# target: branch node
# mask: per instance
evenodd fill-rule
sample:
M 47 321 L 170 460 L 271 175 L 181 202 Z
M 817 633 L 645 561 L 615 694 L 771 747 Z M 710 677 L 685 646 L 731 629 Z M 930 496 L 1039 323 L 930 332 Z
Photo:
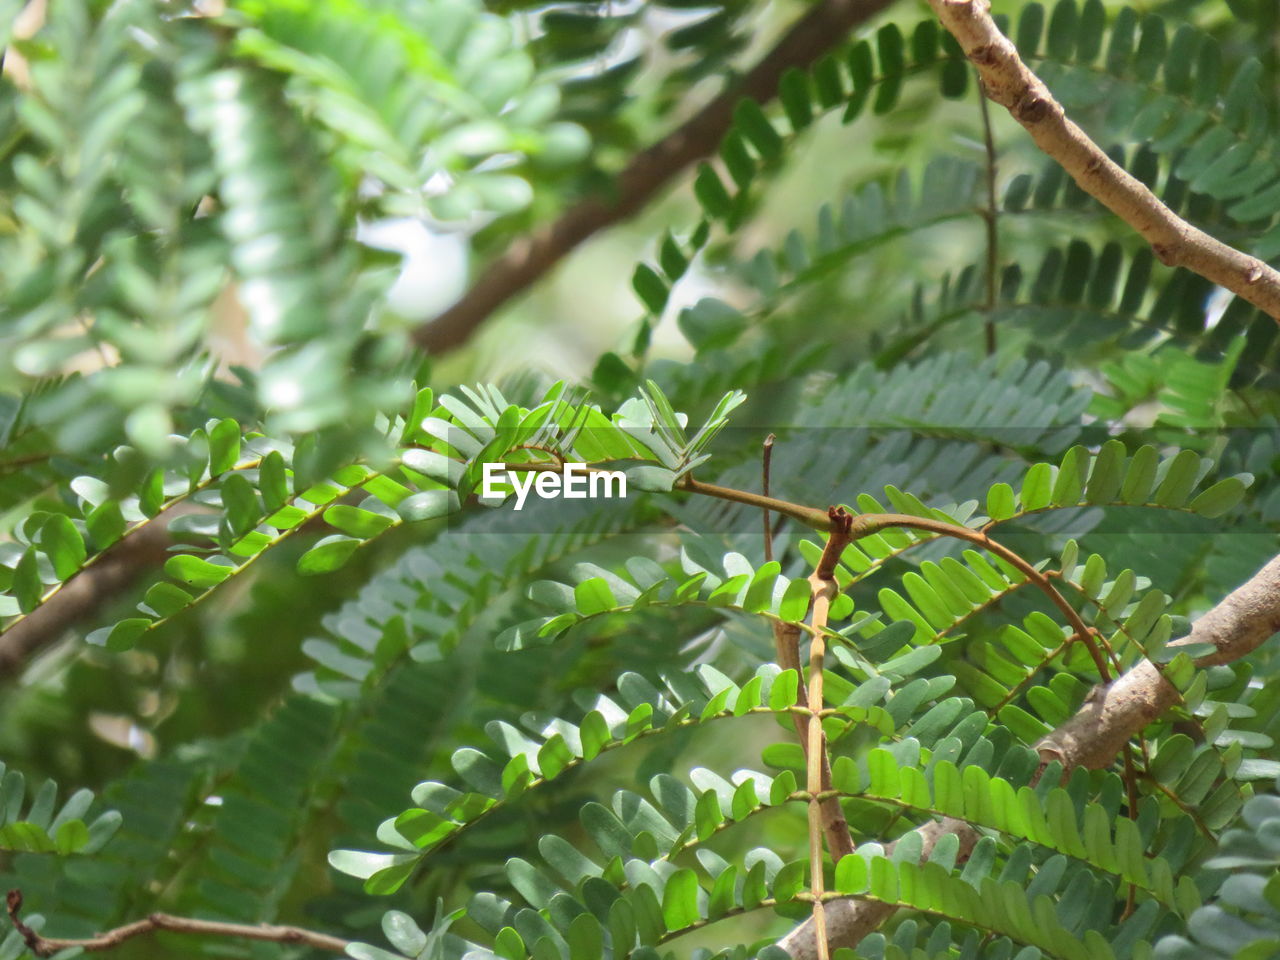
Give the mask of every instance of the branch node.
M 1053 110 L 1050 102 L 1033 91 L 1029 91 L 1014 104 L 1013 111 L 1015 118 L 1023 124 L 1035 124 L 1044 120 Z
M 983 44 L 969 51 L 967 55 L 970 61 L 977 65 L 983 66 L 991 64 L 995 62 L 997 53 L 997 44 Z

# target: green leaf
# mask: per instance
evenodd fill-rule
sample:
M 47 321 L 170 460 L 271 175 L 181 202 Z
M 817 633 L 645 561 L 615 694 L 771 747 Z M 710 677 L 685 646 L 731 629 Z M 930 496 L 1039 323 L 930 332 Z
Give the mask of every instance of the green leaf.
M 1183 450 L 1178 453 L 1169 464 L 1164 477 L 1154 495 L 1154 502 L 1158 505 L 1171 508 L 1181 507 L 1186 501 L 1196 483 L 1202 460 L 1197 452 L 1190 450 Z
M 774 160 L 780 156 L 783 148 L 783 141 L 765 115 L 758 102 L 750 98 L 740 98 L 734 108 L 734 121 L 736 126 L 764 160 Z
M 1124 476 L 1125 448 L 1119 440 L 1113 439 L 1105 443 L 1094 460 L 1086 489 L 1086 502 L 1093 504 L 1109 503 L 1115 499 L 1121 488 Z
M 1192 512 L 1211 518 L 1221 517 L 1234 508 L 1243 499 L 1249 483 L 1242 476 L 1233 476 L 1221 480 L 1204 490 L 1193 499 L 1188 508 Z
M 264 457 L 259 466 L 259 488 L 267 512 L 274 512 L 286 504 L 289 498 L 288 478 L 284 459 L 280 451 L 271 451 Z
M 1071 448 L 1064 457 L 1059 467 L 1051 498 L 1053 503 L 1060 506 L 1071 505 L 1079 502 L 1083 491 L 1085 475 L 1088 469 L 1090 456 L 1085 447 L 1077 445 Z
M 1099 554 L 1092 554 L 1086 561 L 1080 580 L 1080 586 L 1083 592 L 1091 598 L 1096 598 L 1099 594 L 1106 575 L 1106 567 L 1105 562 Z
M 724 348 L 733 344 L 746 327 L 746 318 L 737 310 L 720 300 L 712 298 L 703 298 L 692 306 L 681 310 L 677 322 L 680 330 L 692 346 L 699 351 Z
M 52 562 L 55 574 L 59 580 L 65 580 L 78 572 L 83 565 L 87 556 L 87 551 L 83 538 L 72 520 L 64 514 L 54 514 L 45 522 L 40 532 L 40 546 Z
M 764 565 L 757 570 L 751 580 L 742 603 L 743 610 L 754 613 L 767 609 L 771 606 L 775 584 L 780 573 L 781 566 L 776 560 Z
M 86 527 L 90 538 L 97 550 L 103 550 L 119 540 L 127 527 L 119 503 L 113 500 L 106 500 L 93 509 L 86 517 Z
M 395 508 L 405 522 L 417 522 L 437 519 L 455 513 L 460 509 L 457 494 L 450 490 L 430 490 L 414 494 L 401 501 Z
M 44 587 L 39 577 L 37 556 L 34 548 L 27 548 L 15 568 L 10 589 L 17 600 L 22 613 L 29 613 L 39 605 L 44 592 Z
M 417 863 L 418 857 L 412 854 L 390 854 L 342 849 L 331 851 L 328 855 L 328 862 L 335 869 L 342 873 L 362 879 L 370 878 L 380 871 L 401 864 Z
M 727 217 L 732 210 L 732 200 L 723 183 L 710 165 L 701 163 L 694 181 L 694 192 L 697 199 L 709 216 L 719 219 Z
M 332 526 L 351 537 L 366 540 L 374 537 L 394 525 L 395 520 L 389 517 L 356 507 L 343 504 L 336 504 L 324 510 L 323 519 Z
M 570 925 L 567 938 L 570 950 L 569 960 L 598 960 L 605 955 L 603 931 L 599 920 L 587 912 L 575 917 Z
M 232 575 L 234 568 L 228 565 L 218 564 L 190 555 L 179 555 L 170 558 L 164 565 L 165 572 L 170 576 L 201 589 L 208 589 L 217 585 Z
M 363 541 L 359 539 L 343 535 L 332 535 L 322 539 L 298 559 L 297 570 L 300 575 L 314 575 L 331 572 L 343 566 Z
M 664 888 L 662 908 L 665 925 L 669 931 L 681 930 L 698 922 L 701 918 L 698 903 L 699 886 L 696 873 L 691 869 L 685 868 L 676 871 L 668 879 Z
M 608 584 L 603 578 L 595 577 L 584 581 L 576 585 L 574 589 L 574 598 L 578 612 L 583 616 L 589 616 L 610 611 L 616 609 L 618 605 L 613 593 Z
M 1155 448 L 1149 445 L 1145 445 L 1136 451 L 1130 461 L 1121 490 L 1121 501 L 1128 504 L 1141 504 L 1146 502 L 1154 483 L 1159 463 L 1159 456 Z
M 676 474 L 671 470 L 656 466 L 646 465 L 629 467 L 624 471 L 628 481 L 628 491 L 634 489 L 642 491 L 663 492 L 669 492 L 673 489 L 676 478 Z
M 503 960 L 525 960 L 527 952 L 524 942 L 517 931 L 513 927 L 505 926 L 500 930 L 495 938 L 493 950 Z
M 807 614 L 812 595 L 812 588 L 806 579 L 798 579 L 790 582 L 784 593 L 779 606 L 778 615 L 781 620 L 794 623 L 802 622 Z
M 667 285 L 655 270 L 646 264 L 640 263 L 635 269 L 632 279 L 632 286 L 640 300 L 651 313 L 658 315 L 663 312 L 670 292 Z
M 462 478 L 466 465 L 437 451 L 413 448 L 402 453 L 402 462 L 406 467 L 435 481 L 456 487 Z
M 54 841 L 56 852 L 62 855 L 66 855 L 80 851 L 89 843 L 90 837 L 88 828 L 80 819 L 75 819 L 64 822 L 54 833 Z
M 797 703 L 799 680 L 799 675 L 795 669 L 786 669 L 773 678 L 769 694 L 769 709 L 776 711 L 785 710 Z
M 256 526 L 261 516 L 261 509 L 252 486 L 241 473 L 233 473 L 226 476 L 220 485 L 219 490 L 230 528 L 234 536 L 242 537 Z
M 117 652 L 132 649 L 138 638 L 152 626 L 153 621 L 147 618 L 128 618 L 118 622 L 112 626 L 92 631 L 86 638 L 87 642 Z
M 584 760 L 592 760 L 613 740 L 607 723 L 602 714 L 596 710 L 592 710 L 584 718 L 580 726 L 580 733 Z
M 813 110 L 808 79 L 805 73 L 792 66 L 783 75 L 779 84 L 779 96 L 793 131 L 798 132 L 806 128 L 813 120 Z
M 164 476 L 164 471 L 158 468 L 149 473 L 144 480 L 138 492 L 139 500 L 139 508 L 147 518 L 156 516 L 160 511 L 164 503 L 164 494 L 163 490 Z
M 238 423 L 231 419 L 223 419 L 210 428 L 208 432 L 209 456 L 209 475 L 215 477 L 233 468 L 240 458 L 241 429 Z
M 987 496 L 987 511 L 992 520 L 1005 520 L 1015 515 L 1016 507 L 1013 490 L 1008 483 L 997 483 L 989 489 Z
M 192 603 L 194 599 L 191 594 L 177 586 L 166 581 L 161 581 L 151 586 L 147 591 L 144 597 L 144 602 L 160 617 L 168 617 L 179 613 Z

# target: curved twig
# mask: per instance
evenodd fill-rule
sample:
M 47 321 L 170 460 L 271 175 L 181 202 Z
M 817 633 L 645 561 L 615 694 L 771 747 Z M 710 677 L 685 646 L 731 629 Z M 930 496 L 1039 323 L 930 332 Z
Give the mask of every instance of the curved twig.
M 90 938 L 70 939 L 45 937 L 22 921 L 19 914 L 23 903 L 22 891 L 15 889 L 7 893 L 7 911 L 14 928 L 22 937 L 28 949 L 37 957 L 50 957 L 63 950 L 78 948 L 87 952 L 113 949 L 130 939 L 160 930 L 197 935 L 226 937 L 302 945 L 345 956 L 349 942 L 340 938 L 293 926 L 265 924 L 260 925 L 226 922 L 176 916 L 165 913 L 152 913 L 143 919 L 114 928 Z

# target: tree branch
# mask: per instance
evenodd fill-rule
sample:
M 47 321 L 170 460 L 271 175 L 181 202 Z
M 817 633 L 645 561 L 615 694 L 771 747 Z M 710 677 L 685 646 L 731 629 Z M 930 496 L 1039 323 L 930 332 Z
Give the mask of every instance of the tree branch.
M 1044 761 L 1059 760 L 1067 771 L 1079 765 L 1093 770 L 1109 765 L 1131 737 L 1179 701 L 1179 694 L 1150 660 L 1143 660 L 1112 684 L 1097 686 L 1074 717 L 1046 736 L 1036 745 Z M 1194 660 L 1198 668 L 1222 664 L 1242 658 L 1280 630 L 1280 555 L 1268 562 L 1253 578 L 1196 621 L 1189 636 L 1169 644 L 1170 649 L 1193 644 L 1212 644 L 1213 651 Z
M 1060 761 L 1066 772 L 1078 766 L 1096 769 L 1110 765 L 1129 740 L 1178 701 L 1178 691 L 1145 659 L 1114 682 L 1096 686 L 1075 716 L 1039 741 L 1037 748 L 1044 763 Z M 1169 644 L 1172 648 L 1210 643 L 1214 650 L 1194 660 L 1198 668 L 1227 663 L 1247 655 L 1280 630 L 1280 555 L 1269 561 L 1257 574 L 1197 620 L 1188 636 Z M 851 898 L 828 902 L 826 920 L 831 947 L 853 947 L 895 912 L 893 905 Z M 917 830 L 925 840 L 925 854 L 945 832 L 960 836 L 962 853 L 971 848 L 977 833 L 964 821 L 948 819 L 926 823 Z M 794 960 L 814 960 L 817 956 L 812 921 L 805 921 L 779 942 Z
M 999 31 L 989 14 L 989 0 L 928 0 L 945 28 L 954 36 L 980 74 L 987 96 L 1004 107 L 1031 135 L 1038 147 L 1061 165 L 1083 189 L 1141 234 L 1161 261 L 1168 265 L 1185 267 L 1242 297 L 1280 321 L 1280 273 L 1260 260 L 1228 246 L 1190 224 L 1164 205 L 1146 186 L 1110 159 L 1065 113 L 1043 82 L 1022 62 L 1013 44 Z
M 103 951 L 115 948 L 129 939 L 161 930 L 198 935 L 230 937 L 280 943 L 299 944 L 337 954 L 345 955 L 349 944 L 346 940 L 298 927 L 264 924 L 259 925 L 225 922 L 183 917 L 162 913 L 152 913 L 147 917 L 85 939 L 46 938 L 23 922 L 19 915 L 23 901 L 21 890 L 8 891 L 7 908 L 9 918 L 31 952 L 38 957 L 49 957 L 63 950 L 77 948 L 87 951 Z
M 129 532 L 69 579 L 41 605 L 0 634 L 0 680 L 4 680 L 21 670 L 30 656 L 56 640 L 69 628 L 121 593 L 146 570 L 163 562 L 172 539 L 168 526 L 172 519 L 195 510 L 191 504 L 177 504 Z
M 854 28 L 890 5 L 894 0 L 823 0 L 797 21 L 770 52 L 733 87 L 718 96 L 670 134 L 634 157 L 617 177 L 611 197 L 592 196 L 581 201 L 552 223 L 514 242 L 506 252 L 484 269 L 461 300 L 413 333 L 417 346 L 438 355 L 460 347 L 484 321 L 505 303 L 529 287 L 588 237 L 636 213 L 688 166 L 714 152 L 731 126 L 734 107 L 744 98 L 766 103 L 776 95 L 781 76 L 791 68 L 805 69 L 838 43 Z

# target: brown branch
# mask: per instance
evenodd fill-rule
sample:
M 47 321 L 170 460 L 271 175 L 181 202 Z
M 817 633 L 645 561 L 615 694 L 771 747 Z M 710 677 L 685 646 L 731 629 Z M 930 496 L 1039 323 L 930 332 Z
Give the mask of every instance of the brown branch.
M 820 758 L 820 792 L 822 796 L 819 802 L 822 828 L 826 845 L 834 862 L 854 852 L 851 833 L 838 797 L 827 793 L 832 790 L 831 767 L 829 757 L 824 749 Z M 808 702 L 807 686 L 799 660 L 798 645 L 801 629 L 800 625 L 771 621 L 779 667 L 796 670 L 798 679 L 798 702 Z M 809 748 L 808 731 L 809 716 L 802 713 L 792 713 L 797 739 L 805 751 L 807 757 Z
M 986 204 L 982 212 L 986 237 L 985 305 L 986 317 L 984 323 L 986 353 L 989 357 L 997 352 L 997 340 L 995 317 L 997 302 L 997 275 L 999 260 L 999 208 L 997 196 L 998 160 L 987 96 L 979 79 L 978 94 L 984 143 L 986 182 Z
M 771 432 L 762 443 L 762 494 L 766 497 L 770 497 L 770 472 L 772 452 L 776 437 Z M 764 558 L 767 563 L 773 561 L 773 538 L 768 507 L 764 507 L 762 511 L 764 544 Z
M 829 960 L 830 954 L 823 899 L 824 888 L 823 839 L 832 826 L 820 796 L 830 779 L 827 747 L 821 720 L 824 705 L 823 682 L 826 632 L 831 602 L 840 592 L 834 575 L 843 551 L 849 545 L 853 516 L 842 508 L 832 507 L 828 510 L 831 526 L 831 532 L 814 572 L 809 578 L 811 592 L 810 655 L 807 701 L 809 714 L 805 719 L 808 734 L 805 743 L 811 878 L 810 892 L 813 899 L 812 919 L 818 960 Z M 850 838 L 839 842 L 843 849 L 852 843 Z M 839 798 L 829 798 L 838 811 Z M 832 850 L 833 859 L 837 856 L 834 844 Z M 844 823 L 843 813 L 838 819 Z
M 38 607 L 0 634 L 0 681 L 16 674 L 34 653 L 55 641 L 68 629 L 120 594 L 146 570 L 163 562 L 172 539 L 167 524 L 177 517 L 194 511 L 194 506 L 184 503 L 174 506 L 132 530 L 117 542 L 95 557 Z
M 830 759 L 824 749 L 819 757 L 820 793 L 824 795 L 819 802 L 822 829 L 827 847 L 834 862 L 853 852 L 852 837 L 838 797 L 825 795 L 832 787 Z M 809 702 L 809 695 L 799 659 L 799 638 L 802 631 L 799 623 L 787 623 L 775 620 L 771 622 L 777 661 L 781 668 L 795 670 L 798 680 L 798 697 L 800 702 Z M 769 498 L 771 456 L 776 437 L 769 433 L 763 444 L 762 469 L 762 489 L 764 497 Z M 809 756 L 809 716 L 793 712 L 792 717 L 798 741 Z M 766 505 L 762 510 L 764 521 L 764 551 L 766 561 L 772 561 L 773 556 L 769 509 Z
M 1078 766 L 1095 769 L 1109 765 L 1131 737 L 1179 701 L 1179 694 L 1150 660 L 1144 660 L 1111 684 L 1097 686 L 1074 717 L 1042 739 L 1037 747 L 1045 761 L 1059 760 L 1067 771 Z M 1194 660 L 1199 668 L 1235 661 L 1258 647 L 1280 629 L 1280 555 L 1270 561 L 1253 578 L 1196 621 L 1188 637 L 1170 644 L 1170 649 L 1192 644 L 1212 644 L 1213 651 Z
M 775 98 L 782 75 L 791 68 L 805 69 L 846 38 L 850 31 L 890 5 L 894 0 L 823 0 L 797 21 L 770 52 L 733 87 L 718 96 L 670 134 L 634 157 L 615 179 L 611 196 L 591 196 L 574 205 L 554 222 L 514 242 L 505 253 L 489 264 L 457 303 L 413 332 L 416 345 L 436 355 L 460 347 L 493 313 L 556 266 L 561 259 L 594 234 L 636 213 L 692 163 L 712 155 L 731 126 L 734 108 L 744 98 L 763 103 Z
M 84 939 L 46 938 L 22 921 L 19 915 L 23 901 L 21 890 L 9 890 L 7 897 L 7 911 L 14 928 L 23 938 L 29 950 L 37 957 L 49 957 L 62 950 L 77 948 L 87 951 L 103 951 L 112 949 L 135 937 L 161 930 L 194 935 L 229 937 L 280 943 L 297 944 L 345 956 L 349 941 L 299 927 L 267 924 L 255 925 L 182 917 L 164 913 L 153 913 L 145 918 Z
M 1177 691 L 1151 662 L 1145 659 L 1114 682 L 1096 686 L 1075 715 L 1036 744 L 1043 763 L 1059 761 L 1066 772 L 1078 767 L 1097 769 L 1110 765 L 1133 738 L 1180 699 Z M 1194 660 L 1199 668 L 1231 662 L 1249 654 L 1280 630 L 1280 555 L 1269 561 L 1257 574 L 1197 620 L 1188 636 L 1172 643 L 1170 647 L 1211 644 L 1214 649 Z M 853 947 L 892 915 L 896 908 L 883 903 L 852 898 L 832 901 L 826 905 L 827 931 L 831 947 Z M 928 822 L 917 830 L 924 838 L 926 852 L 945 832 L 958 834 L 962 851 L 973 843 L 974 829 L 962 820 L 948 820 Z M 817 954 L 812 921 L 805 921 L 779 942 L 794 960 L 815 960 Z
M 1280 321 L 1280 273 L 1259 259 L 1232 248 L 1186 222 L 1162 203 L 1145 185 L 1109 158 L 1065 113 L 1043 82 L 1022 62 L 1013 44 L 999 31 L 989 13 L 989 0 L 929 0 L 932 8 L 978 70 L 987 96 L 1004 107 L 1030 134 L 1037 146 L 1061 165 L 1083 189 L 1136 230 L 1150 244 L 1155 255 L 1166 265 L 1185 267 L 1238 295 Z
M 905 514 L 858 514 L 852 517 L 848 539 L 856 540 L 889 528 L 915 529 L 974 543 L 1008 562 L 1044 593 L 1063 615 L 1073 630 L 1074 638 L 1086 645 L 1102 680 L 1110 680 L 1111 674 L 1093 633 L 1076 610 L 1066 600 L 1047 577 L 1013 550 L 992 539 L 984 532 L 951 522 Z M 747 491 L 697 481 L 690 475 L 686 475 L 677 483 L 677 489 L 775 511 L 820 531 L 835 532 L 837 514 L 822 511 L 816 508 L 781 500 Z M 829 558 L 833 568 L 839 557 Z
M 915 529 L 970 542 L 1003 559 L 1018 570 L 1050 599 L 1069 623 L 1075 638 L 1084 643 L 1092 658 L 1102 680 L 1110 680 L 1111 674 L 1093 633 L 1084 622 L 1081 616 L 1053 585 L 1049 578 L 1013 550 L 993 540 L 984 532 L 949 522 L 900 514 L 863 514 L 854 519 L 854 539 L 891 527 Z

